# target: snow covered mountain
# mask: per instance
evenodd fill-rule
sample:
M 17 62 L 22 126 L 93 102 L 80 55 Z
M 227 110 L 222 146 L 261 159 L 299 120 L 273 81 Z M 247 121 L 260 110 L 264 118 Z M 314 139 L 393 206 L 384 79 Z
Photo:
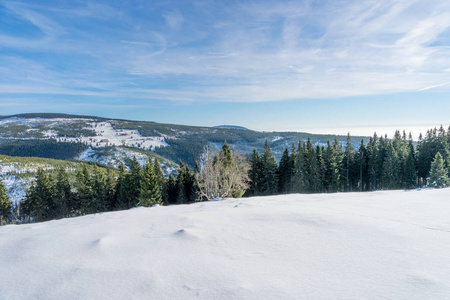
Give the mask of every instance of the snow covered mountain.
M 163 207 L 141 208 L 25 225 L 11 225 L 0 227 L 0 299 L 287 299 L 450 299 L 450 225 L 448 214 L 450 207 L 450 189 L 428 190 L 276 196 L 238 199 Z
M 78 153 L 71 159 L 81 159 L 94 160 L 115 166 L 115 161 L 104 158 L 102 149 L 106 147 L 110 148 L 109 154 L 120 148 L 119 152 L 135 155 L 134 149 L 145 151 L 150 151 L 177 163 L 181 160 L 193 166 L 207 146 L 221 147 L 224 141 L 228 142 L 233 150 L 237 150 L 244 154 L 249 154 L 255 147 L 259 152 L 264 148 L 264 140 L 268 140 L 276 157 L 280 157 L 285 147 L 290 149 L 292 145 L 310 138 L 313 144 L 325 144 L 327 140 L 333 140 L 336 136 L 326 135 L 317 135 L 294 132 L 259 132 L 250 130 L 237 126 L 201 127 L 166 124 L 151 122 L 130 121 L 87 116 L 80 116 L 60 114 L 20 114 L 22 115 L 6 116 L 0 117 L 0 154 L 9 155 L 16 155 L 9 149 L 18 147 L 13 143 L 18 141 L 31 143 L 36 140 L 47 141 L 69 144 L 77 143 L 83 145 L 85 153 Z M 363 137 L 353 137 L 354 146 L 358 146 Z M 345 136 L 337 136 L 338 140 L 343 143 L 347 140 Z

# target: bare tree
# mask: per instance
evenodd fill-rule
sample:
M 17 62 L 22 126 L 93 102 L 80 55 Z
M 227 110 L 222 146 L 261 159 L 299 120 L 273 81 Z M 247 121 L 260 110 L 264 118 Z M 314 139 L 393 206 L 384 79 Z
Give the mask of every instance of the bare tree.
M 203 169 L 195 175 L 199 186 L 200 197 L 205 198 L 209 200 L 228 197 L 241 197 L 248 185 L 249 178 L 248 175 L 248 171 L 250 167 L 248 162 L 244 161 L 240 155 L 236 152 L 231 154 L 231 164 L 230 161 L 230 157 L 226 152 L 222 151 L 212 156 L 209 150 L 202 163 Z

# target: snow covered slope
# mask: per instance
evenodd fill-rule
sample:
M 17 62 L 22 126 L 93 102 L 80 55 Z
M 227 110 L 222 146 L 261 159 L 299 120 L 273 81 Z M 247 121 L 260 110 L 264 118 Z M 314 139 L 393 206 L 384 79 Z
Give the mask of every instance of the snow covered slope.
M 28 225 L 11 225 L 0 228 L 0 299 L 421 299 L 450 299 L 450 189 L 434 190 L 376 192 L 371 193 L 296 195 L 228 200 L 188 205 L 134 209 Z

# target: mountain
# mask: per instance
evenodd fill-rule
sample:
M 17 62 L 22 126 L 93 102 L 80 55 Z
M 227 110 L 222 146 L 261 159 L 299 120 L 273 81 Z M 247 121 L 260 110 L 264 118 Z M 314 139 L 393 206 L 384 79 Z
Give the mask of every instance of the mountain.
M 450 299 L 450 254 L 450 224 L 448 220 L 450 188 L 437 190 L 395 191 L 276 196 L 206 202 L 184 205 L 133 209 L 32 224 L 1 226 L 0 231 L 0 299 L 262 299 Z
M 264 141 L 268 140 L 276 157 L 280 157 L 285 147 L 290 149 L 293 144 L 310 139 L 314 145 L 324 145 L 329 140 L 333 140 L 335 135 L 321 135 L 298 132 L 261 132 L 250 130 L 245 130 L 241 127 L 229 126 L 217 128 L 179 125 L 150 122 L 103 118 L 91 116 L 81 116 L 62 114 L 24 114 L 9 116 L 1 116 L 0 121 L 0 154 L 10 155 L 22 151 L 22 156 L 42 156 L 46 153 L 36 153 L 36 148 L 43 148 L 54 149 L 64 143 L 68 151 L 53 151 L 73 156 L 63 158 L 96 160 L 108 164 L 115 164 L 102 158 L 105 152 L 111 153 L 117 151 L 134 155 L 136 150 L 148 151 L 147 155 L 151 156 L 156 154 L 176 163 L 181 160 L 193 167 L 207 147 L 221 148 L 225 140 L 229 143 L 232 150 L 236 150 L 244 154 L 249 154 L 255 148 L 259 151 L 263 151 Z M 353 146 L 358 147 L 361 140 L 368 137 L 353 137 Z M 337 136 L 338 142 L 345 143 L 347 136 Z M 41 144 L 37 147 L 33 146 L 38 140 Z M 102 151 L 106 147 L 110 147 L 108 151 Z M 21 151 L 25 148 L 30 150 Z
M 248 128 L 240 126 L 230 125 L 218 125 L 220 126 L 215 126 L 212 128 L 226 129 L 230 129 L 245 130 L 249 130 Z

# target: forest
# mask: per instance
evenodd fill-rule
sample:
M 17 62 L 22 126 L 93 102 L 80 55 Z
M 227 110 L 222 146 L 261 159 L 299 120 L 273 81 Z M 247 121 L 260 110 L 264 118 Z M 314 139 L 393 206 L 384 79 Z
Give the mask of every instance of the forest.
M 392 139 L 374 134 L 365 145 L 362 139 L 359 148 L 352 147 L 350 134 L 345 145 L 339 143 L 337 139 L 328 142 L 324 145 L 313 145 L 310 140 L 301 141 L 290 149 L 285 149 L 278 163 L 267 141 L 261 154 L 255 149 L 252 154 L 245 157 L 236 152 L 232 152 L 226 140 L 220 152 L 211 153 L 195 164 L 194 170 L 180 160 L 178 172 L 166 178 L 156 157 L 143 167 L 134 158 L 128 171 L 122 163 L 116 173 L 111 170 L 103 172 L 96 166 L 90 171 L 85 167 L 78 171 L 74 180 L 70 180 L 63 166 L 54 174 L 38 170 L 35 182 L 27 191 L 25 199 L 14 205 L 7 199 L 5 187 L 0 183 L 0 220 L 2 224 L 13 223 L 36 222 L 108 211 L 127 209 L 138 206 L 183 204 L 217 198 L 258 196 L 297 193 L 325 193 L 367 191 L 397 189 L 411 189 L 419 187 L 446 187 L 449 183 L 450 149 L 450 126 L 447 131 L 442 127 L 427 130 L 425 136 L 420 135 L 418 142 L 414 142 L 411 135 L 397 131 Z

